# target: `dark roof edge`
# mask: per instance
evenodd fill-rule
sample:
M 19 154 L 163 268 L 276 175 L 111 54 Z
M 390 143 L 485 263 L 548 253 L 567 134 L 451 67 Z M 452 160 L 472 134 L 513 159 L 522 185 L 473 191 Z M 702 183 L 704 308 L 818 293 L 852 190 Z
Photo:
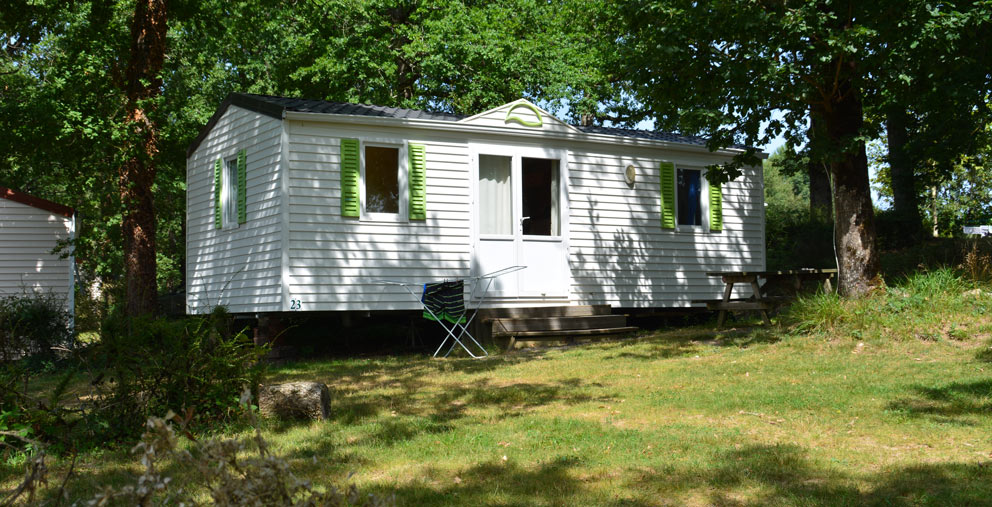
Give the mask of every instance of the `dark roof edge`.
M 241 93 L 231 92 L 224 100 L 197 136 L 187 148 L 186 156 L 188 159 L 204 140 L 211 130 L 227 110 L 229 106 L 233 105 L 271 117 L 278 120 L 282 120 L 283 116 L 284 107 Z
M 5 187 L 0 186 L 0 198 L 3 198 L 54 213 L 71 219 L 75 212 L 73 208 L 56 203 Z

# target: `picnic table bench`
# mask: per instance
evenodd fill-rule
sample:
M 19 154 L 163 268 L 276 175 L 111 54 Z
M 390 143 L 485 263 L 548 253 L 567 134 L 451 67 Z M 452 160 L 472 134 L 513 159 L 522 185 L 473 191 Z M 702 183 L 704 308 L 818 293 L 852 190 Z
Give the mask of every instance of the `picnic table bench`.
M 692 304 L 706 304 L 708 310 L 719 311 L 717 327 L 722 327 L 728 311 L 761 311 L 764 322 L 770 326 L 769 312 L 782 304 L 795 298 L 801 290 L 804 282 L 822 282 L 825 291 L 832 291 L 830 279 L 837 273 L 836 269 L 803 268 L 794 270 L 772 271 L 708 272 L 707 276 L 720 277 L 726 285 L 722 299 L 706 300 L 692 300 Z M 734 284 L 749 284 L 752 290 L 752 297 L 744 299 L 731 299 Z M 791 293 L 774 295 L 769 294 L 767 289 L 773 287 L 782 288 L 783 282 L 791 289 Z M 765 280 L 765 285 L 760 284 L 758 280 Z

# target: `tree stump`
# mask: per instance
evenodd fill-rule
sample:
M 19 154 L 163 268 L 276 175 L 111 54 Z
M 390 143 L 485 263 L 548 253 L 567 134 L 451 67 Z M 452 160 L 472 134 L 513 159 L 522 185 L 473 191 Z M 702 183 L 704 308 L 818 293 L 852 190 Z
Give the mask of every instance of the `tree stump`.
M 329 416 L 329 406 L 330 396 L 328 387 L 324 383 L 314 382 L 294 382 L 289 383 L 259 386 L 259 412 L 266 417 L 276 417 L 282 419 L 297 419 L 326 420 Z

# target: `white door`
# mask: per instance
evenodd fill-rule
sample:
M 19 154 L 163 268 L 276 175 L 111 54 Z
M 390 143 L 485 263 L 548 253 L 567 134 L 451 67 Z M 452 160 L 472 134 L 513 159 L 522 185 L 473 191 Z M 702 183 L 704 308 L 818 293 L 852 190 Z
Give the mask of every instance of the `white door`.
M 474 154 L 476 185 L 475 213 L 476 235 L 474 273 L 482 274 L 514 265 L 527 265 L 527 269 L 495 279 L 490 296 L 506 298 L 557 299 L 567 298 L 569 281 L 566 252 L 567 214 L 567 158 L 564 152 L 521 147 L 484 147 Z

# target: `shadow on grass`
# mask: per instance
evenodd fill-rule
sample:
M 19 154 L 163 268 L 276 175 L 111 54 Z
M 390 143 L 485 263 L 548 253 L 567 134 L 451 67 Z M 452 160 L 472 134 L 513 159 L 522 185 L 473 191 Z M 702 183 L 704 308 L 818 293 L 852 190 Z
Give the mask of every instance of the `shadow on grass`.
M 992 341 L 986 343 L 984 347 L 975 354 L 975 359 L 981 362 L 988 363 L 992 363 Z
M 485 462 L 457 472 L 457 480 L 453 480 L 448 474 L 429 470 L 419 483 L 392 488 L 385 487 L 371 491 L 385 496 L 395 494 L 399 505 L 626 505 L 630 506 L 655 505 L 657 502 L 620 501 L 597 497 L 574 470 L 582 467 L 584 462 L 573 456 L 560 456 L 531 468 L 524 467 L 512 462 Z
M 599 385 L 587 384 L 582 378 L 570 378 L 544 382 L 515 382 L 495 379 L 487 372 L 542 358 L 544 351 L 529 351 L 524 354 L 495 357 L 482 360 L 452 360 L 436 361 L 420 358 L 396 357 L 286 364 L 276 369 L 270 377 L 276 382 L 304 379 L 322 381 L 328 384 L 331 392 L 330 422 L 343 426 L 354 426 L 363 435 L 356 441 L 382 446 L 393 446 L 423 435 L 449 432 L 455 429 L 456 421 L 468 416 L 469 411 L 491 410 L 499 420 L 520 416 L 530 410 L 550 404 L 576 404 L 600 399 L 589 393 Z M 267 429 L 280 435 L 309 422 L 272 422 Z
M 981 380 L 973 382 L 955 382 L 939 387 L 916 387 L 919 398 L 904 399 L 890 403 L 888 409 L 919 417 L 929 417 L 941 422 L 956 424 L 969 425 L 974 424 L 966 417 L 973 415 L 987 415 L 992 413 L 992 380 Z
M 639 491 L 657 491 L 659 495 L 655 499 L 679 495 L 691 491 L 711 491 L 705 503 L 715 505 L 910 505 L 932 504 L 943 505 L 991 505 L 992 498 L 992 467 L 975 464 L 954 463 L 912 466 L 890 469 L 866 476 L 857 474 L 858 470 L 842 471 L 821 467 L 809 460 L 802 448 L 789 444 L 753 445 L 725 453 L 719 457 L 719 464 L 711 469 L 702 468 L 682 469 L 677 465 L 664 473 L 642 474 L 629 485 L 631 489 Z
M 679 358 L 696 354 L 708 346 L 746 348 L 753 345 L 776 343 L 780 341 L 781 329 L 755 326 L 739 328 L 677 331 L 602 345 L 619 351 L 606 357 L 608 359 L 619 359 L 658 360 Z

